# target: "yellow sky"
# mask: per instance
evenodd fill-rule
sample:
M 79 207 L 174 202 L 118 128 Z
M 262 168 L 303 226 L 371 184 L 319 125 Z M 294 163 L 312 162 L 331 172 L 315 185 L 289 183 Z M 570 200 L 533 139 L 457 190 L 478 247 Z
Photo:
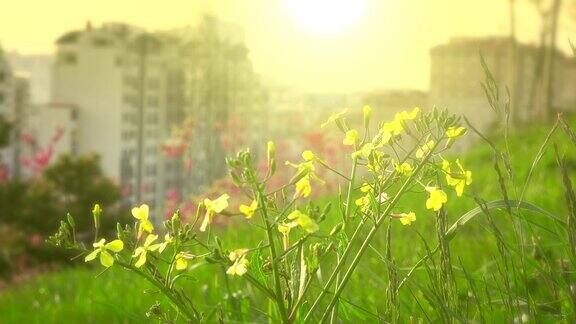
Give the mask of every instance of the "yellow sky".
M 193 23 L 201 13 L 207 11 L 243 26 L 246 40 L 256 70 L 268 78 L 304 90 L 329 92 L 367 90 L 383 88 L 428 88 L 429 52 L 430 46 L 447 41 L 453 36 L 505 35 L 508 31 L 507 16 L 508 0 L 368 0 L 367 11 L 359 22 L 338 34 L 327 36 L 313 34 L 301 28 L 288 13 L 281 0 L 165 0 L 161 1 L 141 0 L 100 0 L 96 1 L 62 0 L 6 0 L 0 14 L 0 41 L 7 50 L 16 49 L 25 53 L 51 52 L 53 48 L 53 41 L 66 30 L 82 28 L 89 18 L 95 25 L 108 21 L 122 21 L 153 29 L 171 28 Z M 534 38 L 538 30 L 538 19 L 530 7 L 519 0 L 518 27 L 520 37 L 527 40 Z M 563 33 L 558 40 L 563 41 L 571 35 Z M 573 28 L 571 38 L 576 39 Z

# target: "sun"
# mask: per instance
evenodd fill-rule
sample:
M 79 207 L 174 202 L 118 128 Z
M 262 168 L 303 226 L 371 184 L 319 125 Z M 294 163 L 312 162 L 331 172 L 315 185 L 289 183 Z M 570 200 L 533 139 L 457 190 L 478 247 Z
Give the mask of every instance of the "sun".
M 302 28 L 309 32 L 322 35 L 331 35 L 336 34 L 356 23 L 363 15 L 366 9 L 366 4 L 367 0 L 284 0 L 284 4 L 287 10 L 297 23 Z

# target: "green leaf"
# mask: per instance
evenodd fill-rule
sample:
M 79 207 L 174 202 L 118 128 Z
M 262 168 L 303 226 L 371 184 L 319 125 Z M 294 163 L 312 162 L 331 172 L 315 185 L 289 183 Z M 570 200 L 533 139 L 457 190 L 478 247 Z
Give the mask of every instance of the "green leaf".
M 554 220 L 560 224 L 566 227 L 566 222 L 547 211 L 531 203 L 522 201 L 510 200 L 506 201 L 502 200 L 486 202 L 485 209 L 489 210 L 493 209 L 506 208 L 507 205 L 511 207 L 531 211 L 546 216 Z M 476 207 L 463 215 L 448 229 L 445 235 L 447 240 L 451 240 L 460 228 L 480 215 L 484 213 L 481 207 Z

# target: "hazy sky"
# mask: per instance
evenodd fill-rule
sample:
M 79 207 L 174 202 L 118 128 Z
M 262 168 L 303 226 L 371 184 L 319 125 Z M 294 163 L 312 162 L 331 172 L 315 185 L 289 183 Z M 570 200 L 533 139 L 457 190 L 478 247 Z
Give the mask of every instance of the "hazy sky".
M 151 29 L 163 29 L 193 24 L 201 13 L 208 12 L 243 26 L 246 40 L 256 70 L 266 77 L 304 90 L 321 91 L 351 91 L 384 88 L 415 88 L 424 89 L 428 87 L 429 47 L 449 40 L 453 36 L 503 35 L 508 33 L 508 0 L 367 0 L 366 10 L 359 20 L 348 28 L 331 35 L 322 35 L 311 32 L 290 14 L 284 0 L 166 0 L 160 1 L 106 0 L 90 1 L 68 0 L 26 0 L 6 1 L 0 13 L 0 42 L 5 49 L 29 53 L 51 53 L 55 39 L 67 30 L 83 28 L 87 19 L 95 25 L 109 21 L 120 21 L 136 24 Z M 539 27 L 538 16 L 526 0 L 518 0 L 518 30 L 521 40 L 535 40 Z M 563 22 L 559 41 L 566 43 L 568 37 L 576 39 L 573 25 Z

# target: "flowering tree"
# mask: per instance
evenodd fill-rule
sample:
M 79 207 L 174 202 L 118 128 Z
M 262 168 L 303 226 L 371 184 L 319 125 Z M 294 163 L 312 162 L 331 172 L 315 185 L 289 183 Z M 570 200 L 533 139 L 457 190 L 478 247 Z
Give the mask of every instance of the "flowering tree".
M 45 168 L 49 165 L 53 157 L 56 144 L 61 140 L 65 130 L 63 127 L 57 127 L 48 144 L 44 147 L 40 146 L 40 145 L 35 137 L 29 134 L 22 134 L 22 142 L 27 145 L 31 154 L 30 156 L 24 155 L 21 158 L 21 162 L 23 166 L 29 169 L 34 177 L 40 176 Z

